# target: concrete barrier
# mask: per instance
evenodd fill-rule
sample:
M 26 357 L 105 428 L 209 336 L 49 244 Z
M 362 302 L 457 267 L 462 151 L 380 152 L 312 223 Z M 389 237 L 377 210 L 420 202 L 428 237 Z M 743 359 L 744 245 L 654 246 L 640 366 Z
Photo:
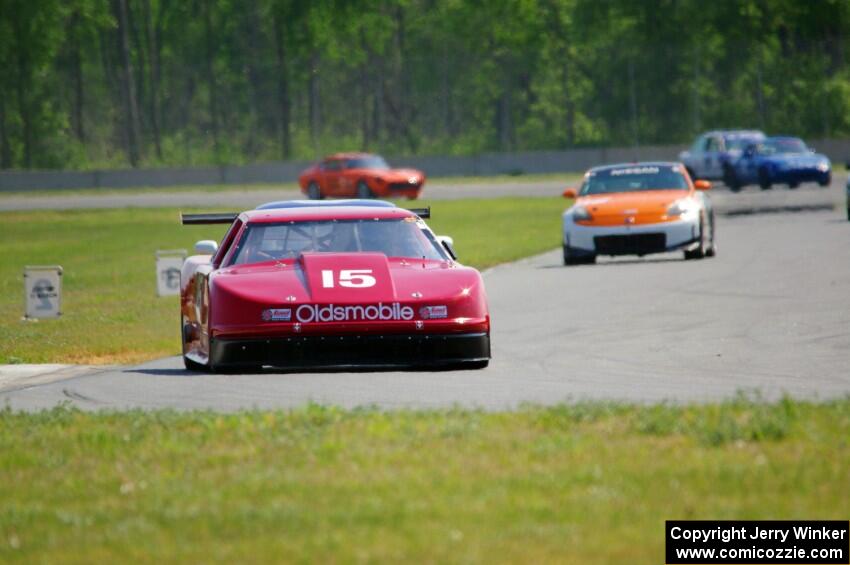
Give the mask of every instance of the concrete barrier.
M 235 166 L 115 170 L 82 172 L 72 171 L 20 171 L 0 172 L 0 191 L 15 191 L 100 188 L 132 189 L 130 188 L 200 185 L 236 185 L 291 182 L 297 181 L 298 174 L 311 163 L 305 160 Z M 560 151 L 546 151 L 503 153 L 490 153 L 468 156 L 436 156 L 402 157 L 388 159 L 394 166 L 415 168 L 425 171 L 429 177 L 486 176 L 509 174 L 537 174 L 582 171 L 599 164 L 647 160 L 676 160 L 683 145 L 658 145 L 637 147 L 585 148 Z M 810 145 L 828 156 L 836 165 L 850 162 L 850 139 L 821 139 L 811 141 Z

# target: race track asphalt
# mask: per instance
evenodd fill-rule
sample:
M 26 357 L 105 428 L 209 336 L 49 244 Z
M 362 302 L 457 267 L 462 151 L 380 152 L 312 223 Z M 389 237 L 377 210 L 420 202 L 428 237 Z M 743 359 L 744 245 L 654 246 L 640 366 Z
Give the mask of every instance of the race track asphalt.
M 598 265 L 562 267 L 558 250 L 485 272 L 493 324 L 493 359 L 489 368 L 478 371 L 422 372 L 335 372 L 226 375 L 186 372 L 177 356 L 134 367 L 106 369 L 60 381 L 2 392 L 0 402 L 19 409 L 37 409 L 65 402 L 87 409 L 139 407 L 189 409 L 290 408 L 313 401 L 349 407 L 366 405 L 426 408 L 458 406 L 498 409 L 529 403 L 547 404 L 588 399 L 635 401 L 703 402 L 733 396 L 740 391 L 755 391 L 771 400 L 785 393 L 802 398 L 820 399 L 850 395 L 850 225 L 842 208 L 826 210 L 815 204 L 794 208 L 801 211 L 718 216 L 718 257 L 699 261 L 683 261 L 680 253 L 643 258 L 602 259 Z M 830 191 L 813 188 L 776 193 L 775 199 L 792 198 L 815 203 Z

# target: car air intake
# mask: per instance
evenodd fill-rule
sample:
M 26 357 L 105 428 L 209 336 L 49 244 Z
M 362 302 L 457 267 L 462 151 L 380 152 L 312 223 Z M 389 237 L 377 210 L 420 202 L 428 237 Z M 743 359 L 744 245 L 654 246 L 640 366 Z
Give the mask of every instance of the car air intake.
M 663 233 L 642 233 L 640 234 L 597 236 L 594 239 L 596 253 L 600 255 L 642 255 L 666 251 L 666 235 Z

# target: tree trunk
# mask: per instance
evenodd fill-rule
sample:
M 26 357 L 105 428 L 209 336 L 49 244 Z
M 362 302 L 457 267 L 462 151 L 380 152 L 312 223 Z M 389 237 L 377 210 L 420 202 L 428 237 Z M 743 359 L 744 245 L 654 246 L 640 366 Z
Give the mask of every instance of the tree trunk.
M 0 169 L 9 169 L 12 165 L 11 152 L 6 125 L 5 96 L 0 92 Z
M 159 111 L 159 56 L 158 39 L 153 27 L 150 0 L 144 0 L 142 5 L 145 30 L 145 42 L 149 60 L 148 71 L 148 97 L 150 122 L 157 159 L 162 160 Z M 164 11 L 164 4 L 158 8 Z
M 563 79 L 563 86 L 566 114 L 566 121 L 565 126 L 567 133 L 567 143 L 568 147 L 574 147 L 575 143 L 575 102 L 573 98 L 570 81 L 571 75 L 571 70 L 567 59 L 568 55 L 564 52 Z
M 154 26 L 154 40 L 153 44 L 154 52 L 154 58 L 156 62 L 154 66 L 154 78 L 157 86 L 156 90 L 157 102 L 157 119 L 159 130 L 168 130 L 168 125 L 165 121 L 163 110 L 163 106 L 160 100 L 160 86 L 162 83 L 162 60 L 163 32 L 166 16 L 170 10 L 172 5 L 171 0 L 160 0 Z
M 760 52 L 757 56 L 756 67 L 756 95 L 759 124 L 760 129 L 764 130 L 766 127 L 767 116 L 766 118 L 766 106 L 764 96 L 763 79 L 761 61 L 761 55 Z
M 146 125 L 144 122 L 145 115 L 143 109 L 148 106 L 147 101 L 148 98 L 146 78 L 148 67 L 144 42 L 140 36 L 138 19 L 129 0 L 127 0 L 127 15 L 128 39 L 130 43 L 130 53 L 132 58 L 135 50 L 136 56 L 134 70 L 135 71 L 134 82 L 136 86 L 136 98 L 138 122 L 138 130 L 140 138 L 140 144 L 144 146 L 145 130 Z
M 321 127 L 319 81 L 319 53 L 315 49 L 311 54 L 310 61 L 309 96 L 309 114 L 311 137 L 314 149 L 314 152 L 318 153 L 319 136 Z
M 204 11 L 206 54 L 205 66 L 209 91 L 209 101 L 210 123 L 213 139 L 214 151 L 216 160 L 218 160 L 220 155 L 218 123 L 218 94 L 214 68 L 214 58 L 215 54 L 212 18 L 211 11 L 210 0 L 204 2 Z
M 267 134 L 276 137 L 281 136 L 281 118 L 278 108 L 280 104 L 279 97 L 272 94 L 273 89 L 280 89 L 280 80 L 289 80 L 288 75 L 284 77 L 278 76 L 276 85 L 270 78 L 276 73 L 268 70 L 268 49 L 274 50 L 276 68 L 280 66 L 279 55 L 277 51 L 278 33 L 280 27 L 281 38 L 286 41 L 286 13 L 277 7 L 272 8 L 271 37 L 272 45 L 268 45 L 263 34 L 258 32 L 266 28 L 260 0 L 248 0 L 241 3 L 244 16 L 241 23 L 243 48 L 245 55 L 245 67 L 250 93 L 250 102 L 247 108 L 249 130 L 244 152 L 248 158 L 255 158 L 259 153 Z M 285 42 L 283 46 L 283 56 L 288 57 Z M 285 72 L 288 61 L 284 61 Z M 271 115 L 275 119 L 266 119 Z
M 361 146 L 364 151 L 370 147 L 372 139 L 371 134 L 370 107 L 370 70 L 372 67 L 373 54 L 369 46 L 365 32 L 361 27 L 360 39 L 361 49 L 366 55 L 363 63 L 359 68 L 359 79 L 358 83 L 359 91 L 358 97 L 359 101 L 361 137 Z
M 124 97 L 126 132 L 129 160 L 132 167 L 137 167 L 140 159 L 139 140 L 139 123 L 138 106 L 136 96 L 136 90 L 130 50 L 127 8 L 127 0 L 116 0 L 120 52 L 123 78 L 122 93 Z
M 385 126 L 384 119 L 385 112 L 384 103 L 385 96 L 384 67 L 384 58 L 380 55 L 376 55 L 374 63 L 375 73 L 376 78 L 373 82 L 374 86 L 372 115 L 371 118 L 371 139 L 380 145 Z
M 414 116 L 411 107 L 409 96 L 413 89 L 409 77 L 406 55 L 406 26 L 405 15 L 403 6 L 398 5 L 394 13 L 394 17 L 396 28 L 396 42 L 398 85 L 397 98 L 398 102 L 395 109 L 396 131 L 404 136 L 407 140 L 410 151 L 415 153 L 419 147 L 412 125 Z
M 441 105 L 443 121 L 443 127 L 444 133 L 450 136 L 454 136 L 456 132 L 451 84 L 450 56 L 448 52 L 448 48 L 445 43 L 442 48 L 441 67 Z
M 278 68 L 278 97 L 280 116 L 281 154 L 283 159 L 287 159 L 291 157 L 291 103 L 289 91 L 288 65 L 284 33 L 283 28 L 284 22 L 277 16 L 274 21 L 276 49 Z
M 500 151 L 511 151 L 511 140 L 512 136 L 511 131 L 511 116 L 510 93 L 510 88 L 506 80 L 503 88 L 502 93 L 497 102 L 497 126 L 499 145 Z
M 31 93 L 30 76 L 31 68 L 28 49 L 26 47 L 27 39 L 22 28 L 22 23 L 18 17 L 13 17 L 13 34 L 15 38 L 14 43 L 17 47 L 17 60 L 16 93 L 23 131 L 24 159 L 24 168 L 31 168 L 32 164 L 33 138 L 31 109 L 29 97 Z
M 82 59 L 80 46 L 79 27 L 80 16 L 79 11 L 75 11 L 71 17 L 69 25 L 69 39 L 70 59 L 69 63 L 71 75 L 71 81 L 73 88 L 73 98 L 71 112 L 71 125 L 75 136 L 79 142 L 84 143 L 86 139 L 83 118 L 84 96 L 84 88 L 82 66 Z
M 630 60 L 628 64 L 629 96 L 629 104 L 631 117 L 632 129 L 633 145 L 635 149 L 639 148 L 639 122 L 635 78 L 634 61 Z

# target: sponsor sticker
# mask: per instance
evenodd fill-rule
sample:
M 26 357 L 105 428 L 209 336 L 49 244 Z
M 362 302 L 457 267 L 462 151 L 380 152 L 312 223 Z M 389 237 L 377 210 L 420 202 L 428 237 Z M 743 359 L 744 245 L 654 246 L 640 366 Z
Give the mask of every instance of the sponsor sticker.
M 613 176 L 629 175 L 650 174 L 659 174 L 659 168 L 652 166 L 644 166 L 642 167 L 635 167 L 620 169 L 611 170 L 610 175 Z
M 292 312 L 288 307 L 284 309 L 267 309 L 263 311 L 262 316 L 263 321 L 290 321 Z
M 447 306 L 443 305 L 437 306 L 423 306 L 419 311 L 421 319 L 442 319 L 447 318 Z

